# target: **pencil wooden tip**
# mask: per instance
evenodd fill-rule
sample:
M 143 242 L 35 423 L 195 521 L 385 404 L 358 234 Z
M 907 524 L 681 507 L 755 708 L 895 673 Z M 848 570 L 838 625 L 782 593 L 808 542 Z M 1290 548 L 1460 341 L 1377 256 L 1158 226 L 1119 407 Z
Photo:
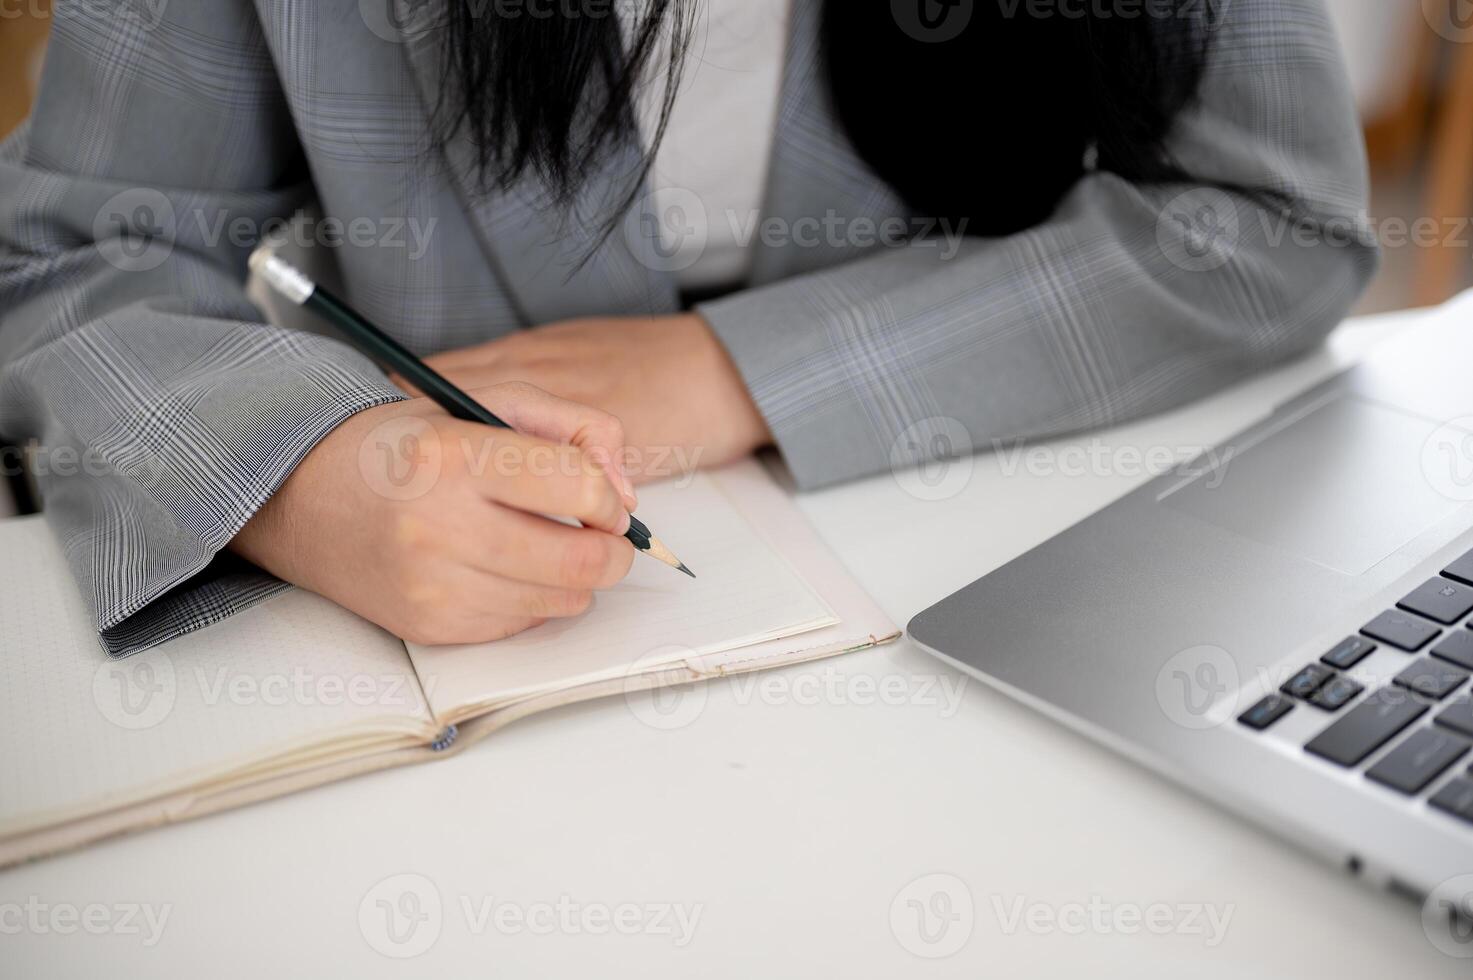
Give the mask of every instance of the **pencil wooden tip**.
M 646 553 L 672 567 L 682 571 L 694 578 L 694 574 L 657 538 L 651 537 Z

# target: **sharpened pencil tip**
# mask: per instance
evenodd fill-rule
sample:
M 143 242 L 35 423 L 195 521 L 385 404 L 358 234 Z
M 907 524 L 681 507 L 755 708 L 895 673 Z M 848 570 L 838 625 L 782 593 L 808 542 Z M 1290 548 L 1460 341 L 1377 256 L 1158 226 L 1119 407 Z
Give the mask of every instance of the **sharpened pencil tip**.
M 657 538 L 651 537 L 649 546 L 645 553 L 672 567 L 682 571 L 694 578 L 694 574 Z

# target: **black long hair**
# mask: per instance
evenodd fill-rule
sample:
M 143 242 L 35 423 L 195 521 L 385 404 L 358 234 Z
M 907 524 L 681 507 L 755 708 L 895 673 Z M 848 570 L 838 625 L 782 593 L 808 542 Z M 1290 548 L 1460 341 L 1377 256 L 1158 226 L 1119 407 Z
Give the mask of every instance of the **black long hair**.
M 1041 222 L 1088 168 L 1109 171 L 1136 181 L 1168 180 L 1179 174 L 1164 145 L 1173 121 L 1194 96 L 1209 53 L 1211 5 L 1192 0 L 1162 0 L 1119 6 L 1062 0 L 823 0 L 821 48 L 828 95 L 845 132 L 864 161 L 920 215 L 966 221 L 967 234 L 1003 235 Z M 542 3 L 542 15 L 504 16 L 496 0 L 445 0 L 445 85 L 433 118 L 438 141 L 469 136 L 484 189 L 507 187 L 530 173 L 541 179 L 552 203 L 569 203 L 601 161 L 628 147 L 637 132 L 632 98 L 642 84 L 661 84 L 664 97 L 657 124 L 621 207 L 633 202 L 670 115 L 698 0 L 585 0 Z

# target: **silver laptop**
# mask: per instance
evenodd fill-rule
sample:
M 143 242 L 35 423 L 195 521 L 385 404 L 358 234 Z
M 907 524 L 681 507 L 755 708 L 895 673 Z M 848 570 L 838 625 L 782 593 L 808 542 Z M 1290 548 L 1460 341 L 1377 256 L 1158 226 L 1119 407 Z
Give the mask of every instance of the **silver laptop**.
M 914 617 L 908 633 L 925 648 L 979 679 L 1376 883 L 1451 911 L 1473 898 L 1473 615 L 1473 304 L 1466 315 L 1440 316 L 1376 349 L 1368 361 L 1297 398 L 1200 460 L 1156 480 Z

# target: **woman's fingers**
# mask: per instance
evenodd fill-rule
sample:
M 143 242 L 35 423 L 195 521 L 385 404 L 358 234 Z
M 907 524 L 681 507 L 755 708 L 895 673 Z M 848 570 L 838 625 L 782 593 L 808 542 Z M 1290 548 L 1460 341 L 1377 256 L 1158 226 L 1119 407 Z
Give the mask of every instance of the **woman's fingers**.
M 621 421 L 609 413 L 559 397 L 526 382 L 511 381 L 470 390 L 473 396 L 517 431 L 553 442 L 579 447 L 599 464 L 624 497 L 625 508 L 634 510 L 638 503 L 632 485 L 624 472 L 625 436 Z
M 454 623 L 496 617 L 544 620 L 576 616 L 586 611 L 593 601 L 593 591 L 535 584 L 487 572 L 453 561 L 443 561 L 434 571 L 406 588 L 405 597 L 417 621 Z
M 467 644 L 493 642 L 540 625 L 547 620 L 530 617 L 506 616 L 460 612 L 402 627 L 390 627 L 400 638 L 409 642 L 425 645 Z
M 593 601 L 593 590 L 613 585 L 628 571 L 634 548 L 619 537 L 630 525 L 625 502 L 601 465 L 582 447 L 453 418 L 422 399 L 364 410 L 333 430 L 301 461 L 289 479 L 231 542 L 236 551 L 263 567 L 335 601 L 411 641 L 430 644 L 487 642 L 551 619 L 577 615 Z M 603 423 L 594 414 L 577 412 L 538 394 L 518 391 L 543 431 L 568 433 L 590 445 L 614 445 L 618 438 L 583 436 Z M 576 518 L 589 527 L 570 527 L 537 514 Z
M 531 513 L 573 518 L 590 527 L 621 536 L 629 527 L 629 512 L 622 494 L 613 486 L 603 465 L 578 446 L 560 445 L 520 433 L 457 420 L 446 420 L 438 426 L 442 434 L 460 445 L 440 453 L 453 479 L 465 479 L 483 499 Z
M 607 589 L 623 579 L 632 564 L 635 549 L 626 539 L 596 530 L 574 527 L 532 514 L 495 505 L 485 505 L 484 517 L 447 542 L 447 549 L 459 560 L 482 571 L 535 584 L 581 590 Z

